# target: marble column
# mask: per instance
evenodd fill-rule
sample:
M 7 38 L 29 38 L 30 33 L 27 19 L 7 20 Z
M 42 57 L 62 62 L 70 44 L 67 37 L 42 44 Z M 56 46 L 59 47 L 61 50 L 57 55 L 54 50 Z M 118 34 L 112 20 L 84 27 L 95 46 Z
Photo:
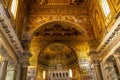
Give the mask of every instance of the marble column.
M 94 65 L 95 73 L 96 71 L 97 80 L 103 80 L 102 72 L 101 71 L 100 63 L 97 59 L 97 61 L 95 61 L 93 65 Z
M 114 80 L 118 80 L 118 78 L 114 67 L 114 63 L 111 61 L 106 61 L 106 67 L 105 67 L 107 78 L 105 78 L 110 80 L 114 78 Z
M 19 65 L 18 63 L 17 67 L 16 71 L 17 69 L 16 80 L 21 80 L 21 73 L 22 69 L 20 63 Z
M 114 58 L 116 62 L 116 64 L 120 75 L 120 55 L 114 54 L 113 53 Z
M 29 63 L 29 57 L 31 57 L 31 53 L 28 51 L 24 52 L 23 54 L 19 55 L 19 62 L 21 65 L 21 79 L 19 80 L 27 80 L 27 75 Z
M 97 76 L 95 70 L 96 69 L 92 69 L 93 77 L 94 80 L 97 80 Z
M 15 80 L 16 76 L 16 71 L 11 69 L 12 70 L 7 70 L 6 80 Z
M 107 80 L 107 73 L 105 67 L 106 69 L 106 63 L 105 62 L 101 62 L 100 65 L 103 77 L 103 80 Z
M 20 69 L 22 69 L 21 74 L 21 80 L 27 80 L 27 76 L 28 66 L 26 65 L 27 66 L 23 65 L 22 64 L 22 68 Z
M 6 76 L 7 70 L 8 61 L 7 60 L 3 60 L 1 66 L 0 79 L 1 80 L 5 80 Z

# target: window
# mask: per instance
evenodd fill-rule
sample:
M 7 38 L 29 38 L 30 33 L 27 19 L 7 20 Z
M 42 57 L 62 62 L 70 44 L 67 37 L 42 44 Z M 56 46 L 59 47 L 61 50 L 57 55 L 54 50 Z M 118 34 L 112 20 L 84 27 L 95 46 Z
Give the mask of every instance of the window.
M 11 7 L 11 12 L 14 18 L 16 18 L 17 9 L 18 5 L 18 0 L 12 0 Z
M 56 77 L 58 77 L 58 73 L 56 73 Z
M 66 77 L 68 77 L 68 73 L 66 73 Z
M 0 63 L 2 60 L 2 56 L 0 54 Z
M 55 78 L 55 73 L 53 73 L 53 77 Z
M 104 12 L 106 18 L 109 14 L 110 12 L 110 10 L 107 0 L 102 0 L 102 5 L 101 3 L 102 7 L 102 8 Z
M 1 66 L 2 56 L 0 54 L 0 68 Z
M 73 70 L 69 69 L 69 75 L 72 79 L 72 71 Z
M 43 79 L 47 78 L 46 77 L 46 71 L 43 71 Z

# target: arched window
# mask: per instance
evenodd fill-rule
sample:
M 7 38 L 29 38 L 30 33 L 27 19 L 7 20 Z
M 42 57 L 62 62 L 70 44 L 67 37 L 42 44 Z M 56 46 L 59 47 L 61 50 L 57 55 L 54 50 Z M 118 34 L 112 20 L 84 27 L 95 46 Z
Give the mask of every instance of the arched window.
M 101 0 L 101 4 L 103 11 L 105 15 L 106 18 L 109 14 L 110 12 L 110 10 L 107 0 Z
M 59 73 L 60 75 L 60 77 L 62 77 L 61 73 Z
M 0 53 L 0 55 L 0 68 L 1 66 L 2 57 Z
M 68 73 L 66 73 L 66 77 L 68 77 Z
M 11 12 L 15 20 L 17 11 L 18 4 L 18 0 L 12 0 L 11 7 Z
M 55 78 L 55 73 L 53 73 L 53 77 Z
M 69 69 L 69 76 L 72 77 L 72 71 L 73 70 Z
M 58 73 L 56 73 L 56 77 L 58 77 Z
M 43 71 L 43 79 L 47 78 L 46 77 L 46 71 Z
M 2 57 L 0 53 L 0 63 L 2 61 Z

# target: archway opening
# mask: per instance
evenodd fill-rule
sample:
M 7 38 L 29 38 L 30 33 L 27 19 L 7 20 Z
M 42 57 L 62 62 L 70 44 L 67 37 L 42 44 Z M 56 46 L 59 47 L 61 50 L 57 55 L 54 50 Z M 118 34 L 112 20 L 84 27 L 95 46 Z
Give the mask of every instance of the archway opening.
M 52 78 L 63 78 L 64 75 L 64 78 L 71 78 L 69 75 L 69 74 L 73 74 L 70 72 L 72 72 L 76 73 L 72 75 L 74 75 L 72 78 L 77 78 L 75 77 L 80 76 L 80 68 L 82 64 L 79 65 L 79 61 L 82 60 L 88 60 L 88 58 L 87 54 L 89 51 L 89 44 L 87 39 L 85 35 L 86 35 L 83 30 L 82 30 L 76 26 L 70 23 L 63 22 L 59 21 L 57 23 L 57 21 L 55 22 L 50 22 L 41 26 L 36 30 L 35 31 L 33 36 L 32 37 L 30 48 L 31 52 L 33 56 L 30 59 L 30 65 L 32 66 L 36 66 L 37 70 L 37 78 L 40 79 L 47 78 L 51 79 L 50 76 L 52 76 Z M 43 77 L 43 73 L 45 75 L 46 73 L 46 78 L 44 75 Z M 38 77 L 38 75 L 40 76 L 42 77 Z

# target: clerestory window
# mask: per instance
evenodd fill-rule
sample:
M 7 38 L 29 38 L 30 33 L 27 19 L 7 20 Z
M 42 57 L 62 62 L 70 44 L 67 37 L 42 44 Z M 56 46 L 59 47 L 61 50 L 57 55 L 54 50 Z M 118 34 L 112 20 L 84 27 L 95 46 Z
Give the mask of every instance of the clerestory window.
M 105 15 L 106 18 L 109 14 L 110 12 L 110 10 L 107 0 L 102 0 L 101 4 L 102 6 L 103 11 Z
M 17 11 L 18 4 L 18 0 L 12 0 L 11 7 L 11 12 L 15 20 Z

